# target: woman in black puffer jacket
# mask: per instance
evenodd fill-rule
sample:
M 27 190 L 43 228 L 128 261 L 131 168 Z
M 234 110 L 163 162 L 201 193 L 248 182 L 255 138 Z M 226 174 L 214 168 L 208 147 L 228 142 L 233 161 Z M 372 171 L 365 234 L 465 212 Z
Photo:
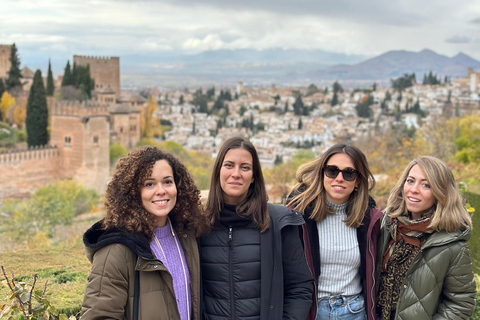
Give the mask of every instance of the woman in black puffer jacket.
M 298 229 L 305 223 L 300 214 L 283 206 L 268 204 L 263 177 L 258 156 L 254 147 L 249 140 L 239 137 L 235 137 L 226 141 L 222 146 L 215 162 L 206 209 L 211 221 L 211 231 L 199 237 L 202 284 L 202 319 L 247 319 L 251 320 L 306 319 L 311 304 L 314 288 L 312 275 L 308 268 Z

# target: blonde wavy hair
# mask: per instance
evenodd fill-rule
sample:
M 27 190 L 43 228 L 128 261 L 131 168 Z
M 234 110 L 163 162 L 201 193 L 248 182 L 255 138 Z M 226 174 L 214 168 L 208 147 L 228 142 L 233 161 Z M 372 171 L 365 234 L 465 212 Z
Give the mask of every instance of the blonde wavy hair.
M 431 222 L 429 228 L 435 231 L 443 231 L 451 232 L 460 230 L 463 228 L 472 228 L 472 222 L 471 218 L 463 204 L 463 199 L 452 172 L 448 167 L 446 163 L 439 159 L 431 156 L 421 156 L 411 161 L 403 172 L 399 180 L 391 192 L 388 199 L 385 213 L 392 218 L 408 214 L 405 201 L 404 186 L 406 180 L 413 166 L 418 165 L 427 180 L 435 200 Z

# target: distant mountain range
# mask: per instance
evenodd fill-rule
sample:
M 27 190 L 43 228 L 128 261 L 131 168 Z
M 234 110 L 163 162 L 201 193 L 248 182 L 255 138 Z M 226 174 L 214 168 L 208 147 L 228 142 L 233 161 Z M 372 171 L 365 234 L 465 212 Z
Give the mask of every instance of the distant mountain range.
M 144 52 L 133 55 L 120 55 L 122 88 L 132 88 L 162 86 L 197 86 L 202 85 L 231 86 L 242 80 L 246 85 L 268 85 L 273 84 L 286 86 L 316 84 L 323 86 L 337 80 L 348 86 L 350 82 L 352 86 L 371 85 L 372 81 L 389 84 L 390 79 L 398 77 L 406 73 L 416 73 L 418 81 L 422 80 L 424 74 L 431 71 L 442 78 L 446 75 L 453 78 L 465 77 L 470 66 L 480 71 L 480 62 L 461 52 L 452 58 L 427 49 L 417 52 L 401 50 L 387 52 L 375 57 L 360 55 L 350 55 L 320 50 L 283 49 L 282 48 L 263 50 L 244 49 L 238 50 L 212 50 L 194 54 L 188 54 L 170 51 L 150 53 Z M 42 56 L 29 56 L 23 62 L 31 69 L 41 68 L 46 74 L 47 59 Z M 55 74 L 62 74 L 66 61 L 56 58 L 51 60 Z M 111 56 L 118 56 L 114 52 Z
M 176 55 L 170 54 L 143 56 L 129 56 L 121 57 L 122 69 L 122 77 L 128 81 L 130 75 L 134 75 L 138 83 L 140 77 L 149 82 L 178 85 L 179 80 L 184 86 L 193 83 L 199 84 L 230 85 L 240 81 L 253 85 L 266 85 L 274 83 L 278 85 L 307 85 L 311 83 L 328 83 L 336 80 L 356 85 L 363 83 L 367 84 L 373 81 L 388 83 L 390 79 L 398 77 L 406 73 L 416 73 L 417 79 L 421 82 L 424 74 L 431 71 L 442 78 L 446 75 L 452 78 L 465 77 L 467 73 L 467 68 L 480 69 L 480 62 L 461 52 L 453 57 L 438 54 L 431 50 L 426 49 L 419 52 L 414 52 L 402 50 L 387 52 L 376 57 L 340 54 L 319 50 L 293 50 L 273 49 L 260 51 L 246 50 L 223 50 L 207 51 L 194 55 Z
M 353 65 L 338 65 L 312 72 L 308 74 L 310 78 L 315 79 L 362 80 L 381 80 L 395 78 L 407 73 L 416 73 L 417 79 L 422 81 L 423 75 L 431 71 L 435 74 L 442 76 L 446 75 L 453 78 L 465 77 L 467 68 L 480 68 L 480 62 L 462 53 L 450 58 L 446 56 L 438 54 L 431 50 L 426 49 L 419 52 L 402 51 L 390 51 L 381 55 Z

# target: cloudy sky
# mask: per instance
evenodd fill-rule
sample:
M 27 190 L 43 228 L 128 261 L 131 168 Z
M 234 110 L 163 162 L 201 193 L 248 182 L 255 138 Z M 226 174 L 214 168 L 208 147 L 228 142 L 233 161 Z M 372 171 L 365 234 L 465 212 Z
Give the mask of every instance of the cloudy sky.
M 351 0 L 253 0 L 141 0 L 0 0 L 0 44 L 16 43 L 23 63 L 35 64 L 42 59 L 62 60 L 62 65 L 75 54 L 102 56 L 116 56 L 144 54 L 161 54 L 165 52 L 196 53 L 207 50 L 226 49 L 255 49 L 262 50 L 272 48 L 297 49 L 318 49 L 345 54 L 375 56 L 390 50 L 419 51 L 426 48 L 448 56 L 463 52 L 480 61 L 480 0 L 371 0 L 367 1 Z

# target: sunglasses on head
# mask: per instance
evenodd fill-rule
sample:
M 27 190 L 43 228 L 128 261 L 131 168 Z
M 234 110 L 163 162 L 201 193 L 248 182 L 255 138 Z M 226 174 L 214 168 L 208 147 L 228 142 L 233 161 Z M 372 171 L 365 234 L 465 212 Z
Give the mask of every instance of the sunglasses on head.
M 346 168 L 342 170 L 340 170 L 337 166 L 333 165 L 328 165 L 324 167 L 324 172 L 326 176 L 333 179 L 337 177 L 340 172 L 341 172 L 344 180 L 349 181 L 354 181 L 357 177 L 359 173 L 358 171 L 352 168 Z

